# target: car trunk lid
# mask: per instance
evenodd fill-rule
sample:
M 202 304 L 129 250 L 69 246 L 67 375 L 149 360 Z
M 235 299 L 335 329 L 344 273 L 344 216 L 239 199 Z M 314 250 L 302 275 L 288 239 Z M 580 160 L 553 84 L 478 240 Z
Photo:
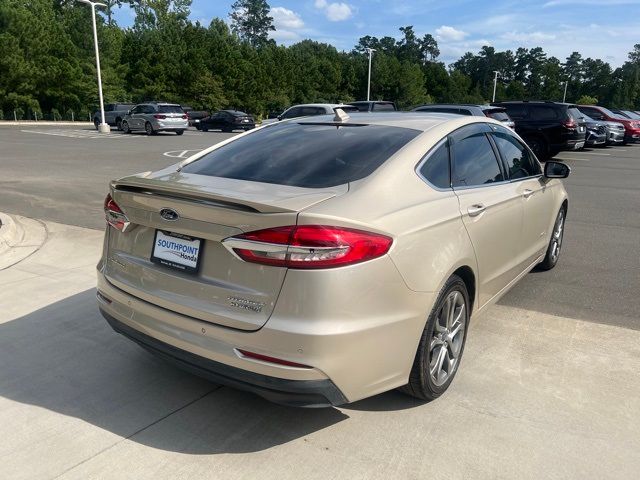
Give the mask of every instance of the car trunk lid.
M 346 192 L 347 186 L 313 189 L 245 181 L 177 172 L 174 167 L 151 175 L 137 175 L 113 182 L 111 195 L 131 223 L 123 232 L 109 227 L 108 241 L 109 245 L 105 273 L 107 279 L 117 287 L 139 298 L 181 314 L 214 324 L 245 330 L 256 330 L 266 323 L 274 307 L 286 274 L 286 268 L 259 265 L 241 261 L 222 245 L 221 241 L 228 237 L 255 230 L 295 224 L 300 210 Z M 176 239 L 199 239 L 198 270 L 194 272 L 176 269 L 152 260 L 152 253 L 161 251 L 157 241 Z M 177 213 L 177 218 L 162 218 L 162 210 Z

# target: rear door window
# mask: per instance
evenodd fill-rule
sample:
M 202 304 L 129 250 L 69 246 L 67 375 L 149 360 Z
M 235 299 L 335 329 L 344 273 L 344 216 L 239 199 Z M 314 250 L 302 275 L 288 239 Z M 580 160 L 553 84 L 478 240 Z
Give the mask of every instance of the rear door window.
M 220 147 L 197 160 L 183 167 L 182 172 L 266 183 L 312 188 L 324 188 L 344 184 L 367 177 L 396 152 L 422 132 L 414 129 L 376 125 L 350 125 L 338 126 L 330 124 L 308 122 L 288 122 L 271 128 L 259 130 Z
M 419 169 L 419 174 L 434 186 L 442 189 L 451 187 L 450 172 L 450 159 L 449 154 L 448 139 L 445 138 L 435 149 L 428 153 L 426 158 L 423 162 Z
M 505 131 L 500 130 L 491 134 L 507 167 L 507 173 L 510 179 L 516 179 L 525 178 L 537 175 L 541 173 L 539 164 L 533 158 L 530 152 L 519 140 L 509 133 Z
M 474 126 L 459 130 L 452 135 L 452 149 L 453 153 L 452 174 L 452 186 L 460 188 L 478 186 L 504 181 L 505 179 L 492 146 L 483 128 Z
M 373 110 L 376 111 L 395 111 L 394 105 L 389 103 L 384 103 L 380 104 L 374 104 L 373 106 Z

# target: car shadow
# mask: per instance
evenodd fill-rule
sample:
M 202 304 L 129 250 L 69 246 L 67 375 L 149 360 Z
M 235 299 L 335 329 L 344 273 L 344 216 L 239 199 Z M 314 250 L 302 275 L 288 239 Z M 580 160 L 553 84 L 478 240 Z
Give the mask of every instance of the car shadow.
M 184 372 L 156 358 L 112 330 L 98 313 L 94 289 L 89 289 L 19 318 L 0 325 L 0 396 L 13 401 L 36 406 L 62 415 L 79 419 L 132 441 L 163 450 L 192 454 L 237 453 L 261 451 L 303 437 L 349 418 L 337 408 L 307 409 L 279 406 L 254 395 L 214 384 Z M 62 417 L 60 424 L 64 428 L 68 421 Z

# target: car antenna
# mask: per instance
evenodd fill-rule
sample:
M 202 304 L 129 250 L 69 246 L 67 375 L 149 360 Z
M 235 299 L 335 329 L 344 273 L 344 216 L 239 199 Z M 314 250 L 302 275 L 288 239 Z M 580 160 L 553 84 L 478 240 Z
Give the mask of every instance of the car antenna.
M 339 108 L 335 108 L 334 110 L 335 114 L 334 118 L 334 122 L 346 122 L 350 117 L 343 109 Z

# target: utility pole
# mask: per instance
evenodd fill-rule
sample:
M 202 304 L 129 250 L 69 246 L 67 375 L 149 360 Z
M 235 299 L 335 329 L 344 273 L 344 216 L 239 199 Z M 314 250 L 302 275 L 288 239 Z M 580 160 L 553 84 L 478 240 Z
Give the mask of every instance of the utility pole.
M 369 57 L 368 75 L 367 96 L 367 101 L 371 100 L 370 99 L 370 95 L 371 75 L 372 55 L 375 50 L 376 49 L 370 48 L 365 49 L 367 50 Z
M 103 97 L 100 62 L 99 55 L 99 50 L 97 34 L 96 19 L 95 7 L 108 7 L 104 4 L 87 0 L 76 0 L 91 6 L 92 22 L 94 42 L 96 59 L 96 64 L 98 84 L 100 108 L 101 114 L 101 122 L 98 126 L 98 131 L 101 133 L 110 133 L 110 126 L 105 122 L 105 118 Z
M 494 80 L 493 91 L 492 102 L 495 102 L 496 92 L 497 84 L 497 80 L 499 73 L 498 71 L 494 71 Z
M 567 88 L 568 84 L 568 80 L 565 81 L 565 82 L 563 98 L 563 103 L 567 102 L 566 101 Z

